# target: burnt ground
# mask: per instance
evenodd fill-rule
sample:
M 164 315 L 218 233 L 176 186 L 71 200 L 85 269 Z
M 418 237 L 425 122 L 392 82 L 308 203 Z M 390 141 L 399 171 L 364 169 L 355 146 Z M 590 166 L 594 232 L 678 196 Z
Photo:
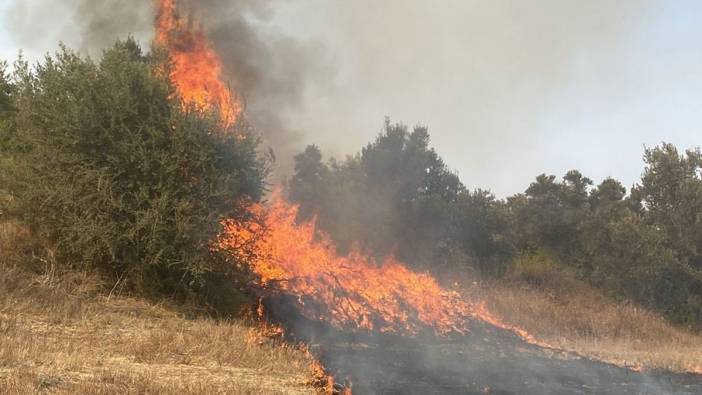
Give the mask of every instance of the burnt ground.
M 354 394 L 604 394 L 702 394 L 702 375 L 678 374 L 667 372 L 636 372 L 629 369 L 584 358 L 575 354 L 528 344 L 515 334 L 480 321 L 470 321 L 470 334 L 441 337 L 428 333 L 412 337 L 375 333 L 357 333 L 336 330 L 324 324 L 306 319 L 295 313 L 290 304 L 278 298 L 266 303 L 270 317 L 284 325 L 290 340 L 305 342 L 337 381 L 350 380 Z

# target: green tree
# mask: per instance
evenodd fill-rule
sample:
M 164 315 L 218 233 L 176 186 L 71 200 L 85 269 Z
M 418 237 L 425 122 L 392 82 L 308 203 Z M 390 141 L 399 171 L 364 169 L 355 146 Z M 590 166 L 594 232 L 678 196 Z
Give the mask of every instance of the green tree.
M 590 194 L 590 204 L 594 209 L 602 205 L 607 205 L 622 201 L 626 195 L 626 189 L 619 181 L 612 178 L 607 178 L 600 183 Z
M 11 200 L 9 193 L 6 189 L 8 184 L 7 175 L 4 169 L 9 166 L 11 159 L 8 154 L 9 144 L 9 132 L 12 127 L 12 122 L 14 115 L 11 96 L 13 89 L 11 82 L 7 73 L 7 63 L 3 61 L 0 64 L 0 218 L 2 218 L 7 206 Z
M 325 191 L 327 187 L 329 174 L 329 169 L 322 161 L 322 154 L 320 149 L 314 145 L 308 145 L 304 151 L 294 157 L 295 167 L 295 172 L 289 182 L 289 193 L 291 200 L 300 203 L 300 210 L 299 215 L 306 220 L 319 211 L 324 203 Z
M 12 86 L 9 77 L 7 73 L 7 63 L 3 61 L 0 61 L 0 122 L 8 118 L 11 112 L 12 108 L 11 100 Z
M 593 183 L 591 179 L 585 177 L 577 170 L 569 170 L 563 178 L 563 183 L 560 189 L 561 199 L 565 207 L 575 211 L 583 210 L 586 206 L 588 204 L 589 190 Z
M 12 103 L 12 93 L 14 89 L 13 85 L 7 73 L 7 63 L 3 61 L 0 61 L 0 130 L 8 130 L 12 127 L 11 123 L 15 112 Z M 7 149 L 9 143 L 6 131 L 5 133 L 0 133 L 0 153 L 3 149 Z
M 472 260 L 474 265 L 483 272 L 493 274 L 501 273 L 513 254 L 513 250 L 508 241 L 508 229 L 510 224 L 507 215 L 505 203 L 496 199 L 494 195 L 488 191 L 479 189 L 473 192 L 461 193 L 455 208 L 454 218 L 456 229 L 453 237 L 456 237 L 463 250 Z
M 554 175 L 540 174 L 525 191 L 526 202 L 519 209 L 527 211 L 517 216 L 531 223 L 524 227 L 530 232 L 529 237 L 534 239 L 531 243 L 542 247 L 562 250 L 571 237 L 572 230 L 566 221 L 565 214 L 565 208 L 563 200 L 563 185 L 557 181 Z
M 678 153 L 676 147 L 668 143 L 664 143 L 659 146 L 646 149 L 644 155 L 645 168 L 640 185 L 636 188 L 644 203 L 645 211 L 644 215 L 649 223 L 655 225 L 665 232 L 670 247 L 675 251 L 680 261 L 698 270 L 702 270 L 702 180 L 700 176 L 702 171 L 702 154 L 699 149 L 689 150 L 682 154 Z
M 108 273 L 126 277 L 132 284 L 146 291 L 172 291 L 198 284 L 214 267 L 209 243 L 218 232 L 222 218 L 238 215 L 237 203 L 243 199 L 258 199 L 263 191 L 266 167 L 257 154 L 258 140 L 250 135 L 243 139 L 234 136 L 249 133 L 242 122 L 225 131 L 215 112 L 204 114 L 193 108 L 183 109 L 163 71 L 161 58 L 143 54 L 136 42 L 129 39 L 105 51 L 98 63 L 64 48 L 32 69 L 24 62 L 18 62 L 13 78 L 15 86 L 12 101 L 16 114 L 14 127 L 1 131 L 12 143 L 13 164 L 2 170 L 9 175 L 9 188 L 17 203 L 11 214 L 29 223 L 32 233 L 54 244 L 58 262 L 77 266 L 96 267 Z

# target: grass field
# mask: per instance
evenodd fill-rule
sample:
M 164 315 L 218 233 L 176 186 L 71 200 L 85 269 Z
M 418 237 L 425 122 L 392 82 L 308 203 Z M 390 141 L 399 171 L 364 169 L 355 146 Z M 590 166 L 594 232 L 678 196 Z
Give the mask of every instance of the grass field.
M 181 308 L 108 293 L 111 288 L 92 274 L 76 272 L 60 273 L 49 265 L 31 270 L 18 263 L 23 230 L 10 224 L 0 224 L 0 393 L 23 394 L 42 392 L 60 394 L 203 394 L 231 393 L 238 394 L 305 394 L 316 393 L 311 386 L 310 360 L 303 351 L 283 344 L 277 344 L 261 336 L 253 326 L 238 320 L 216 320 Z
M 702 334 L 673 326 L 660 315 L 629 303 L 614 300 L 588 285 L 563 273 L 552 273 L 544 276 L 538 285 L 517 281 L 499 281 L 487 282 L 480 287 L 482 295 L 491 311 L 503 320 L 523 328 L 538 339 L 558 348 L 574 351 L 589 357 L 630 367 L 648 369 L 662 369 L 680 372 L 702 372 Z

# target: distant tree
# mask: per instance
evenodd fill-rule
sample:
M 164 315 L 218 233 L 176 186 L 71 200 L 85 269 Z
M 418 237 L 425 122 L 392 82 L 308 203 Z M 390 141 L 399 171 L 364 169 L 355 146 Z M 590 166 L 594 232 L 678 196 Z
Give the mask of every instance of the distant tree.
M 622 201 L 626 195 L 626 188 L 618 181 L 612 178 L 607 178 L 598 185 L 590 194 L 590 203 L 592 207 L 596 207 Z
M 699 149 L 689 150 L 682 154 L 678 153 L 676 147 L 668 143 L 664 143 L 659 146 L 645 149 L 644 160 L 646 165 L 640 184 L 636 188 L 644 203 L 645 211 L 644 215 L 648 222 L 655 225 L 665 232 L 669 244 L 676 252 L 680 261 L 693 267 L 698 270 L 702 270 L 702 177 L 702 154 Z
M 461 193 L 456 204 L 454 218 L 456 225 L 455 235 L 464 252 L 474 260 L 474 264 L 483 272 L 493 274 L 500 273 L 509 262 L 513 252 L 512 247 L 508 242 L 509 223 L 504 202 L 497 200 L 493 194 L 484 190 L 477 190 L 472 192 Z
M 131 38 L 105 51 L 98 63 L 64 48 L 32 69 L 24 62 L 17 63 L 13 78 L 12 106 L 16 109 L 14 127 L 2 129 L 2 137 L 11 140 L 13 161 L 0 170 L 8 176 L 8 187 L 17 202 L 11 214 L 29 224 L 34 234 L 53 244 L 59 262 L 73 266 L 96 267 L 111 274 L 123 276 L 135 286 L 146 291 L 172 291 L 198 284 L 214 267 L 209 243 L 218 232 L 222 218 L 238 215 L 237 202 L 243 199 L 258 199 L 262 194 L 266 167 L 257 154 L 258 141 L 252 135 L 243 139 L 235 136 L 248 133 L 243 123 L 225 131 L 215 112 L 206 115 L 193 108 L 183 109 L 162 69 L 163 64 L 159 58 L 144 54 Z
M 312 215 L 319 211 L 324 202 L 325 190 L 327 186 L 329 174 L 329 169 L 322 161 L 322 154 L 319 148 L 314 145 L 308 145 L 304 151 L 294 157 L 295 167 L 295 172 L 289 182 L 289 190 L 290 198 L 294 201 L 300 203 L 300 213 L 301 217 L 307 219 Z
M 530 237 L 535 238 L 531 243 L 547 248 L 551 248 L 561 250 L 566 247 L 572 236 L 573 229 L 569 226 L 565 214 L 566 207 L 563 200 L 563 184 L 556 182 L 556 176 L 541 174 L 530 185 L 525 191 L 526 203 L 518 208 L 525 211 L 516 215 L 521 218 L 532 223 L 525 226 L 531 232 Z
M 577 170 L 569 170 L 563 178 L 563 183 L 560 192 L 562 201 L 565 207 L 576 210 L 583 210 L 588 203 L 589 189 L 593 183 L 591 179 L 585 177 Z
M 429 133 L 426 127 L 416 127 L 410 132 L 407 126 L 386 121 L 383 132 L 372 142 L 365 146 L 359 154 L 340 162 L 331 161 L 330 165 L 324 165 L 321 160 L 321 154 L 316 147 L 309 147 L 296 158 L 296 171 L 290 181 L 289 190 L 292 199 L 301 204 L 303 217 L 318 213 L 318 222 L 323 229 L 330 233 L 342 250 L 348 250 L 354 242 L 379 256 L 383 256 L 393 251 L 410 262 L 430 262 L 440 249 L 445 249 L 450 239 L 449 231 L 452 221 L 453 206 L 464 188 L 457 176 L 448 170 L 444 162 L 429 145 Z

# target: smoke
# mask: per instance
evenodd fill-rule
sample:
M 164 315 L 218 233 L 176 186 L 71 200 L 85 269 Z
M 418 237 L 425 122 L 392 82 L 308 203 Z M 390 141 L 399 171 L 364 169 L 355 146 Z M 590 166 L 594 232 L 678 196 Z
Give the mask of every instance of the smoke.
M 629 184 L 639 176 L 642 143 L 653 144 L 663 139 L 684 145 L 694 144 L 689 125 L 702 122 L 702 116 L 696 110 L 700 97 L 690 97 L 690 78 L 700 81 L 698 70 L 696 9 L 686 10 L 679 4 L 629 0 L 619 2 L 542 0 L 528 2 L 447 0 L 439 3 L 426 0 L 285 1 L 281 0 L 181 0 L 204 24 L 223 59 L 233 88 L 245 98 L 250 119 L 274 149 L 283 173 L 288 173 L 291 154 L 307 143 L 318 143 L 329 157 L 355 152 L 379 131 L 386 115 L 404 123 L 429 125 L 435 147 L 468 186 L 490 188 L 501 196 L 522 191 L 535 175 L 544 172 L 560 174 L 575 167 L 596 180 L 612 175 Z M 153 8 L 150 0 L 11 0 L 3 22 L 18 47 L 39 53 L 55 48 L 58 40 L 91 53 L 130 33 L 148 45 L 152 28 Z M 657 26 L 657 14 L 676 18 Z
M 98 55 L 101 49 L 130 34 L 143 42 L 148 42 L 152 33 L 153 12 L 151 8 L 143 6 L 151 2 L 136 0 L 67 0 L 59 2 L 44 0 L 13 1 L 8 5 L 2 22 L 20 48 L 32 55 L 53 51 L 60 40 L 72 48 L 76 48 L 92 55 Z
M 298 111 L 306 85 L 310 83 L 312 75 L 326 75 L 330 71 L 323 66 L 321 49 L 317 45 L 301 42 L 265 25 L 273 13 L 275 1 L 247 0 L 230 1 L 222 0 L 205 0 L 201 1 L 179 0 L 178 7 L 204 26 L 225 67 L 225 77 L 234 91 L 244 99 L 247 115 L 266 145 L 271 148 L 278 159 L 276 168 L 279 178 L 289 174 L 293 155 L 303 147 L 303 139 L 299 132 L 287 126 L 286 115 Z M 95 56 L 104 48 L 131 34 L 147 47 L 153 35 L 154 7 L 153 1 L 135 0 L 70 0 L 59 3 L 46 0 L 13 1 L 5 14 L 6 28 L 14 37 L 16 42 L 34 58 L 40 52 L 52 50 L 61 41 L 88 54 Z M 51 33 L 47 35 L 37 33 L 37 25 Z
M 526 2 L 449 0 L 438 2 L 422 0 L 402 0 L 334 2 L 313 0 L 290 5 L 276 14 L 283 25 L 291 25 L 311 36 L 321 36 L 334 56 L 338 76 L 331 90 L 309 97 L 315 112 L 301 112 L 295 121 L 311 130 L 334 131 L 320 135 L 318 140 L 323 148 L 332 147 L 343 153 L 355 151 L 377 133 L 386 114 L 401 122 L 427 124 L 437 150 L 468 186 L 491 188 L 501 195 L 521 191 L 535 175 L 545 171 L 561 174 L 572 167 L 599 178 L 614 167 L 612 162 L 596 162 L 591 158 L 622 158 L 612 151 L 623 148 L 615 136 L 623 132 L 605 129 L 608 125 L 574 136 L 571 132 L 589 110 L 618 111 L 651 79 L 638 80 L 642 65 L 635 55 L 642 26 L 646 25 L 651 1 L 622 1 L 618 2 L 543 0 Z M 640 144 L 628 140 L 634 151 L 627 159 L 631 161 L 636 176 L 640 170 Z M 573 154 L 568 139 L 584 137 L 589 148 Z M 599 143 L 604 137 L 615 143 L 607 146 Z
M 271 0 L 264 1 L 256 0 L 195 0 L 182 3 L 197 20 L 202 22 L 212 42 L 223 62 L 227 79 L 234 90 L 243 97 L 248 117 L 278 158 L 276 167 L 278 178 L 286 177 L 291 171 L 292 157 L 302 149 L 307 139 L 300 130 L 291 126 L 290 115 L 303 111 L 305 90 L 314 85 L 324 85 L 331 74 L 331 68 L 325 64 L 323 48 L 313 42 L 304 42 L 283 33 L 270 23 L 279 2 Z

